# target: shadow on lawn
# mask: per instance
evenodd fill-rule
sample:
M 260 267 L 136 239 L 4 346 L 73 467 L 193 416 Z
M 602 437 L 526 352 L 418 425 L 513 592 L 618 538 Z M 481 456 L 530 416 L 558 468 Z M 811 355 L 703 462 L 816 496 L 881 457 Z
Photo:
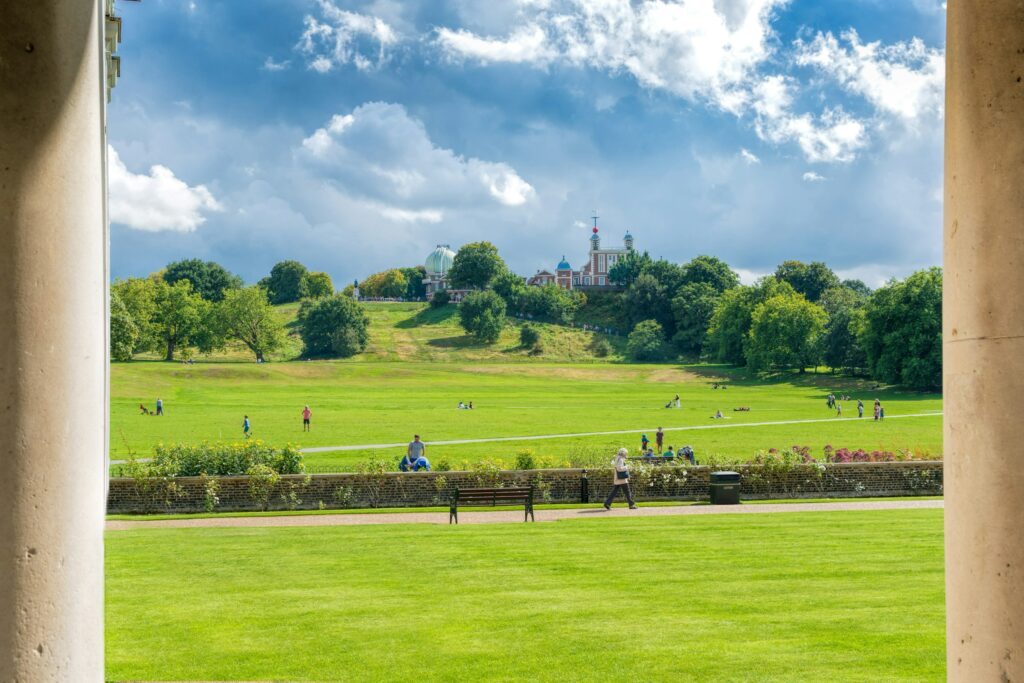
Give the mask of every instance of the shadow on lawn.
M 439 308 L 432 308 L 428 307 L 420 309 L 413 315 L 396 323 L 393 327 L 401 329 L 410 329 L 423 326 L 432 325 L 439 325 L 447 322 L 457 317 L 457 307 L 449 304 Z
M 827 394 L 838 392 L 857 394 L 863 399 L 864 396 L 898 398 L 902 401 L 914 401 L 937 400 L 942 398 L 941 393 L 915 390 L 896 385 L 887 385 L 868 378 L 837 374 L 789 371 L 758 374 L 742 368 L 724 365 L 688 365 L 679 367 L 711 383 L 716 382 L 739 386 L 757 386 L 786 385 L 813 389 L 817 389 L 820 393 L 815 396 L 824 400 Z

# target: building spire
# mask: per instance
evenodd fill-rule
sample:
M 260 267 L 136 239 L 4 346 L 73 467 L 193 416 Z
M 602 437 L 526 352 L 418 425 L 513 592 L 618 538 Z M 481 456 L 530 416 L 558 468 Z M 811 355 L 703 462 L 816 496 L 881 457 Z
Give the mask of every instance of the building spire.
M 598 230 L 598 210 L 594 208 L 592 217 L 594 230 L 595 234 Z

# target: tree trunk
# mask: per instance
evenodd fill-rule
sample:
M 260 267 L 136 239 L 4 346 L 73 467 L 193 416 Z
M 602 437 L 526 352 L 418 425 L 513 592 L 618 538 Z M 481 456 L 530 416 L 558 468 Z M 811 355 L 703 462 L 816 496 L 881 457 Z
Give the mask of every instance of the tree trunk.
M 165 360 L 169 362 L 174 360 L 174 354 L 176 346 L 174 340 L 168 340 L 167 345 L 167 350 Z
M 262 350 L 257 350 L 255 353 L 257 362 L 264 362 L 264 355 Z

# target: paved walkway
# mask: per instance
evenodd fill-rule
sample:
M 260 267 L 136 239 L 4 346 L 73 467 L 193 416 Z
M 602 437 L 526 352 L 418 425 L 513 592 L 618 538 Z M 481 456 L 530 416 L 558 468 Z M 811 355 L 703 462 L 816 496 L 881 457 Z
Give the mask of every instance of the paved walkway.
M 737 506 L 687 505 L 642 507 L 631 511 L 620 502 L 610 512 L 600 508 L 556 509 L 536 511 L 537 522 L 550 522 L 569 519 L 596 519 L 614 517 L 646 517 L 721 514 L 752 514 L 868 510 L 943 509 L 944 500 L 894 500 L 890 501 L 851 501 L 824 503 L 742 504 Z M 269 517 L 224 517 L 144 521 L 108 521 L 105 528 L 109 531 L 161 528 L 262 527 L 328 526 L 395 524 L 448 524 L 448 512 L 301 515 Z M 462 512 L 459 517 L 460 524 L 501 523 L 523 521 L 523 511 L 502 511 L 488 512 Z

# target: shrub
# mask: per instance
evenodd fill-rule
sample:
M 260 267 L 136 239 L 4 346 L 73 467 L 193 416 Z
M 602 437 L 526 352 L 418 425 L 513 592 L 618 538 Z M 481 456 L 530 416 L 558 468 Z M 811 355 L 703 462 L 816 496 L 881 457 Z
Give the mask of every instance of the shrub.
M 441 290 L 434 293 L 430 301 L 430 306 L 433 308 L 440 308 L 450 303 L 451 299 L 451 296 L 447 290 Z
M 521 346 L 525 348 L 535 348 L 539 346 L 541 337 L 539 329 L 534 325 L 528 323 L 521 326 L 519 335 Z
M 629 335 L 627 345 L 627 352 L 632 359 L 639 361 L 654 361 L 663 360 L 667 357 L 665 339 L 662 327 L 656 320 L 646 320 L 637 324 L 633 331 Z
M 534 453 L 532 449 L 523 449 L 518 452 L 516 456 L 515 469 L 520 470 L 531 470 L 536 469 L 536 461 L 534 457 Z
M 492 291 L 475 291 L 468 294 L 459 305 L 459 311 L 460 323 L 464 330 L 479 341 L 486 343 L 493 343 L 497 341 L 505 324 L 506 305 L 503 299 Z
M 613 351 L 612 345 L 606 339 L 595 337 L 590 345 L 591 350 L 594 356 L 600 358 L 605 358 L 611 355 Z
M 250 496 L 255 503 L 263 510 L 267 510 L 272 493 L 280 481 L 280 475 L 272 470 L 269 466 L 262 464 L 254 464 L 246 473 L 249 477 L 248 487 Z
M 248 440 L 243 442 L 224 443 L 220 442 L 193 444 L 156 445 L 153 461 L 148 469 L 154 472 L 169 472 L 171 476 L 227 476 L 244 474 L 255 465 L 265 465 L 278 474 L 297 474 L 303 471 L 302 455 L 292 444 L 279 449 L 260 440 Z

